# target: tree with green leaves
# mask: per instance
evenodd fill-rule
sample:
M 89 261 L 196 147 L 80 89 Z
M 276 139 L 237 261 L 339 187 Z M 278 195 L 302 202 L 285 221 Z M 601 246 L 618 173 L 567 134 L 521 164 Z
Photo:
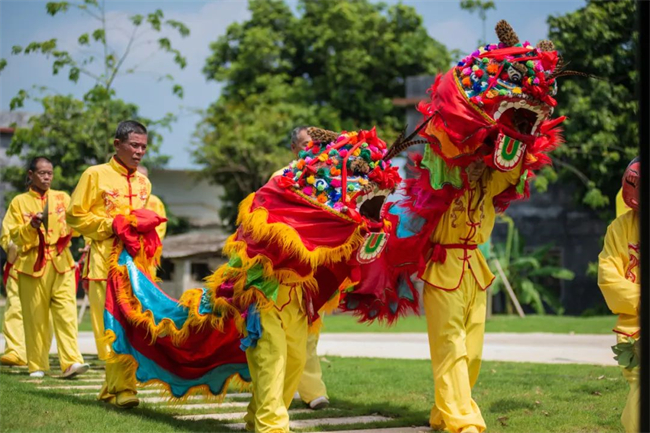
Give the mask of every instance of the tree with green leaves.
M 8 151 L 9 155 L 20 155 L 26 159 L 39 155 L 49 156 L 57 170 L 52 187 L 72 191 L 80 175 L 88 166 L 105 162 L 112 153 L 113 132 L 118 122 L 125 119 L 138 119 L 151 128 L 149 135 L 150 145 L 147 163 L 154 166 L 164 164 L 168 158 L 158 153 L 162 137 L 155 128 L 168 127 L 175 117 L 170 113 L 162 119 L 152 120 L 141 117 L 137 105 L 116 98 L 114 84 L 120 76 L 136 73 L 146 62 L 128 63 L 128 59 L 137 45 L 156 44 L 160 50 L 170 54 L 180 68 L 185 68 L 186 60 L 163 32 L 165 26 L 183 37 L 189 35 L 189 29 L 181 22 L 165 18 L 160 9 L 146 15 L 135 14 L 129 17 L 130 27 L 126 46 L 118 51 L 111 44 L 112 31 L 122 31 L 107 17 L 105 1 L 85 0 L 77 2 L 47 2 L 46 9 L 52 17 L 74 8 L 84 13 L 98 24 L 94 31 L 79 35 L 77 43 L 86 49 L 73 54 L 59 47 L 56 38 L 28 43 L 25 47 L 13 46 L 12 55 L 41 54 L 52 60 L 52 74 L 66 73 L 70 81 L 77 83 L 82 75 L 89 77 L 93 83 L 80 100 L 70 95 L 53 94 L 47 87 L 36 86 L 29 90 L 21 89 L 11 102 L 11 110 L 21 108 L 28 97 L 41 103 L 43 112 L 30 118 L 28 127 L 16 129 Z M 17 190 L 23 189 L 25 172 L 22 167 L 7 167 L 2 174 Z M 159 79 L 172 81 L 172 92 L 179 97 L 183 97 L 183 88 L 169 75 L 161 75 Z M 151 40 L 151 34 L 160 36 Z
M 222 93 L 206 114 L 197 133 L 198 145 L 194 156 L 214 182 L 223 184 L 226 190 L 224 216 L 229 222 L 234 220 L 237 202 L 263 184 L 272 172 L 287 164 L 291 158 L 288 148 L 289 134 L 293 127 L 304 124 L 339 130 L 366 129 L 376 125 L 382 138 L 389 140 L 403 127 L 403 110 L 394 106 L 391 99 L 405 96 L 405 79 L 412 75 L 434 74 L 448 68 L 451 60 L 446 48 L 428 35 L 420 17 L 413 8 L 402 4 L 389 6 L 364 0 L 299 0 L 296 13 L 282 0 L 249 0 L 250 20 L 230 25 L 224 35 L 210 45 L 212 51 L 203 69 L 207 78 L 223 83 Z
M 479 42 L 479 46 L 487 43 L 486 25 L 487 15 L 487 11 L 491 9 L 496 9 L 494 2 L 490 0 L 461 0 L 460 5 L 461 9 L 469 11 L 471 13 L 477 12 L 479 17 L 482 22 L 482 38 Z
M 588 79 L 580 77 L 565 77 L 559 79 L 558 109 L 556 114 L 569 117 L 564 124 L 566 143 L 553 153 L 556 172 L 548 168 L 540 178 L 542 189 L 548 181 L 559 177 L 564 180 L 578 181 L 581 202 L 593 208 L 604 210 L 603 214 L 607 219 L 614 216 L 613 200 L 621 185 L 621 177 L 628 162 L 638 154 L 638 104 L 635 91 L 639 79 L 635 64 L 637 49 L 638 34 L 635 30 L 635 1 L 604 2 L 589 0 L 583 8 L 561 16 L 548 17 L 549 37 L 555 44 L 569 69 L 594 75 L 600 79 Z

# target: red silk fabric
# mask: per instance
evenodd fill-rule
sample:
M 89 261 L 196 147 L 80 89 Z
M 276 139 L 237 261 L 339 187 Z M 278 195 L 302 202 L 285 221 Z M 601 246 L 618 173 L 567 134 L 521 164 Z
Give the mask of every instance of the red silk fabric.
M 134 258 L 142 247 L 145 249 L 146 257 L 154 257 L 157 250 L 162 244 L 154 228 L 168 220 L 161 217 L 153 211 L 145 209 L 139 209 L 132 212 L 131 214 L 135 219 L 127 217 L 123 215 L 118 215 L 113 221 L 113 229 L 114 233 L 123 243 L 129 254 Z M 142 244 L 139 242 L 142 237 Z

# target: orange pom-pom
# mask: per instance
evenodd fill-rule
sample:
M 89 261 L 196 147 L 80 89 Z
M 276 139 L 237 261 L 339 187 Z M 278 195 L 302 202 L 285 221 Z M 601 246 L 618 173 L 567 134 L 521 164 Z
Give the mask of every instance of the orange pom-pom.
M 464 87 L 471 87 L 471 81 L 469 77 L 465 77 L 464 79 L 463 77 L 462 83 Z

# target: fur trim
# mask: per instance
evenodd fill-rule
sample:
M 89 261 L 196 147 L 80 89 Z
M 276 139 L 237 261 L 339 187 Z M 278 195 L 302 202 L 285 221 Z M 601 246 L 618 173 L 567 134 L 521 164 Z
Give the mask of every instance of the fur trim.
M 263 242 L 276 245 L 281 251 L 291 257 L 295 257 L 314 268 L 323 265 L 328 265 L 349 260 L 352 255 L 362 244 L 364 239 L 362 226 L 358 226 L 346 241 L 337 247 L 318 247 L 313 250 L 307 249 L 295 229 L 283 223 L 268 223 L 268 211 L 262 206 L 250 211 L 255 197 L 254 192 L 241 202 L 237 222 L 242 233 L 257 242 Z

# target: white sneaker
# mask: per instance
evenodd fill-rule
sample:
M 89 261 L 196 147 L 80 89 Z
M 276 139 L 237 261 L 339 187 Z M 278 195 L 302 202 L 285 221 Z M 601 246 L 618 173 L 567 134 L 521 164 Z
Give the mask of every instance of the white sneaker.
M 293 400 L 300 400 L 301 398 L 299 392 L 296 391 L 293 397 Z
M 74 363 L 66 369 L 62 376 L 64 378 L 71 378 L 77 375 L 87 372 L 90 367 L 90 365 L 85 363 L 84 364 L 78 363 Z
M 35 371 L 31 373 L 30 372 L 30 377 L 35 378 L 42 378 L 45 376 L 45 372 L 43 371 Z
M 314 410 L 316 410 L 323 409 L 328 407 L 330 403 L 327 397 L 323 396 L 322 396 L 313 400 L 309 403 L 309 407 Z

